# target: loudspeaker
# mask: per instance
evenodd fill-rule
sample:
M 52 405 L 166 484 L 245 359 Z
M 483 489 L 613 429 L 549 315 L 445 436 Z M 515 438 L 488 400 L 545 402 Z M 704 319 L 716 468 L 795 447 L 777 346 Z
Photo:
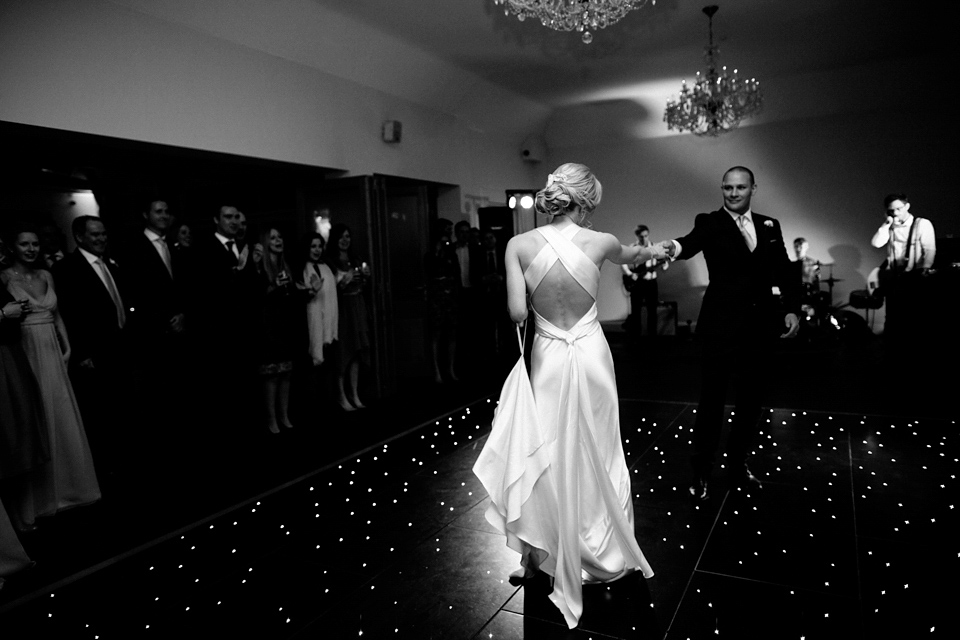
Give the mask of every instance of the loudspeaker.
M 546 155 L 546 146 L 544 141 L 540 137 L 533 135 L 529 135 L 523 142 L 521 146 L 521 156 L 524 161 L 533 163 L 537 163 L 543 161 Z

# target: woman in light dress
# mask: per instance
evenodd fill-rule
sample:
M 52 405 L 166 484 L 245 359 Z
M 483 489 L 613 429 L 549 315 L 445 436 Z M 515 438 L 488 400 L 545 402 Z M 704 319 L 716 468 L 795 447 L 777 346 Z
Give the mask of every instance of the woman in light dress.
M 618 399 L 612 356 L 597 318 L 596 297 L 600 281 L 600 268 L 606 260 L 623 265 L 665 256 L 661 247 L 625 247 L 612 235 L 585 228 L 588 217 L 601 200 L 601 185 L 585 165 L 566 163 L 555 170 L 536 197 L 536 210 L 549 218 L 547 224 L 512 238 L 506 248 L 507 295 L 510 318 L 517 323 L 528 321 L 528 307 L 535 323 L 529 384 L 520 362 L 504 386 L 493 429 L 474 469 L 492 499 L 486 519 L 506 536 L 508 546 L 521 554 L 521 570 L 514 577 L 529 578 L 539 569 L 554 578 L 550 597 L 571 629 L 577 626 L 583 611 L 582 584 L 610 582 L 638 570 L 647 578 L 654 575 L 635 538 L 631 485 L 620 436 Z
M 40 240 L 36 232 L 21 229 L 16 232 L 8 244 L 13 256 L 13 264 L 0 273 L 0 281 L 17 300 L 27 300 L 26 313 L 22 321 L 22 345 L 39 386 L 47 426 L 51 461 L 26 475 L 20 505 L 7 505 L 18 525 L 28 528 L 34 525 L 36 516 L 51 515 L 63 509 L 92 503 L 100 499 L 101 494 L 84 426 L 67 370 L 70 348 L 67 330 L 57 308 L 57 298 L 51 274 L 41 266 Z
M 326 358 L 325 349 L 338 339 L 338 308 L 336 279 L 330 268 L 324 261 L 325 240 L 320 233 L 314 233 L 307 236 L 306 259 L 302 277 L 304 282 L 312 293 L 306 305 L 309 340 L 309 353 L 314 366 L 322 365 Z

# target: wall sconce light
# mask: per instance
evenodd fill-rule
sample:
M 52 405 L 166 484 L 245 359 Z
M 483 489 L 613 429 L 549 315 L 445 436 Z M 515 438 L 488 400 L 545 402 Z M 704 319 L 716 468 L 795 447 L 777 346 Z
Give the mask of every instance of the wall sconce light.
M 402 124 L 400 121 L 392 120 L 386 120 L 382 126 L 382 138 L 384 142 L 391 143 L 398 143 L 401 141 L 402 131 Z

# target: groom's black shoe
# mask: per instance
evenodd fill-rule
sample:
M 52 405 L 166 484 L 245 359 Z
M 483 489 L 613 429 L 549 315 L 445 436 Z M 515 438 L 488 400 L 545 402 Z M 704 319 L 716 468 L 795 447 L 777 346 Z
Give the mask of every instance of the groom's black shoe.
M 734 466 L 731 470 L 730 476 L 733 485 L 739 487 L 749 489 L 762 489 L 762 484 L 758 477 L 753 474 L 746 463 L 741 466 Z
M 709 500 L 708 485 L 706 478 L 701 477 L 697 477 L 689 488 L 690 495 L 695 499 L 699 501 L 705 501 Z

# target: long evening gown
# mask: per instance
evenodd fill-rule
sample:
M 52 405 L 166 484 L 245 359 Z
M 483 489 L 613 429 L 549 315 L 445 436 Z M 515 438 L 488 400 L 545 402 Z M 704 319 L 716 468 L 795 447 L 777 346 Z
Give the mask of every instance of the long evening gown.
M 555 326 L 534 310 L 535 330 L 531 365 L 532 403 L 536 407 L 524 415 L 496 416 L 494 426 L 474 469 L 492 499 L 486 519 L 507 537 L 508 546 L 521 554 L 521 563 L 529 574 L 538 568 L 555 578 L 551 598 L 570 628 L 576 627 L 583 610 L 582 584 L 613 581 L 639 569 L 646 578 L 654 575 L 635 538 L 631 484 L 620 437 L 618 400 L 612 356 L 598 320 L 596 303 L 569 331 Z M 573 224 L 560 231 L 549 225 L 537 229 L 547 242 L 524 273 L 527 292 L 532 294 L 557 260 L 595 300 L 600 282 L 600 270 L 571 240 L 580 228 Z M 509 396 L 529 394 L 522 360 L 507 381 L 498 408 L 525 406 L 523 399 Z
M 22 475 L 48 462 L 50 458 L 49 445 L 39 388 L 31 367 L 21 345 L 21 328 L 19 319 L 6 318 L 0 321 L 0 481 Z M 0 289 L 0 308 L 15 299 L 4 289 Z
M 48 284 L 46 292 L 41 300 L 36 300 L 13 279 L 8 280 L 7 289 L 18 299 L 29 298 L 33 310 L 25 316 L 22 323 L 22 345 L 38 383 L 48 430 L 51 460 L 31 474 L 19 515 L 24 524 L 32 524 L 36 516 L 50 515 L 67 508 L 92 503 L 100 499 L 101 495 L 88 442 L 77 403 L 64 361 L 54 322 L 57 299 L 49 272 L 41 271 Z

